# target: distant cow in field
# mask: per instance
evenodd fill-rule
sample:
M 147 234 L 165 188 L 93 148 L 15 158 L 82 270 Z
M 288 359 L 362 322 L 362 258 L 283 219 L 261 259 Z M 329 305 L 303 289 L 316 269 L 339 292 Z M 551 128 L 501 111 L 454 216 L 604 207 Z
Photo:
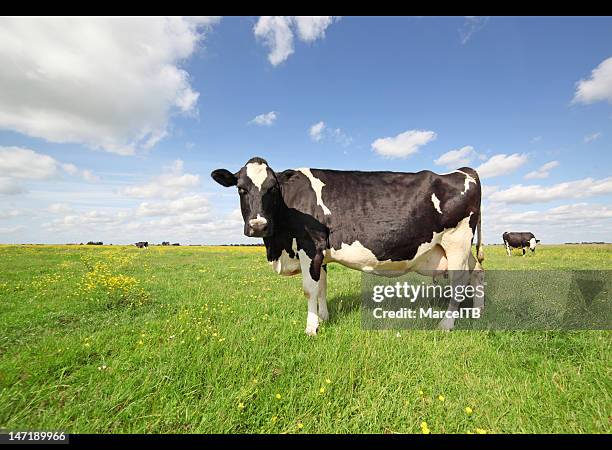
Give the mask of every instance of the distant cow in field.
M 180 246 L 180 243 L 173 243 L 172 246 Z
M 161 245 L 164 246 L 169 246 L 170 244 L 170 242 L 168 241 L 163 241 Z
M 511 248 L 518 248 L 522 249 L 522 255 L 525 256 L 526 251 L 524 250 L 528 247 L 533 252 L 535 252 L 536 246 L 541 240 L 536 239 L 533 233 L 529 232 L 505 232 L 502 236 L 503 240 L 508 256 L 511 256 Z
M 236 173 L 221 168 L 212 172 L 211 177 L 224 187 L 237 186 L 244 223 L 244 234 L 249 237 L 262 237 L 266 248 L 267 259 L 278 274 L 287 275 L 302 273 L 304 293 L 308 299 L 306 335 L 316 335 L 320 320 L 328 320 L 326 296 L 327 285 L 326 263 L 336 262 L 356 270 L 386 276 L 398 276 L 412 271 L 429 276 L 450 273 L 452 284 L 483 285 L 484 272 L 480 264 L 484 258 L 481 235 L 481 186 L 477 172 L 467 166 L 442 176 L 426 170 L 417 173 L 344 171 L 306 168 L 274 172 L 263 158 L 254 157 Z M 447 316 L 440 323 L 441 329 L 450 330 L 455 325 L 453 315 L 461 303 L 453 299 L 449 304 Z M 484 296 L 474 296 L 474 308 L 484 308 Z M 477 259 L 472 252 L 472 243 L 478 228 Z
M 140 241 L 142 242 L 136 242 L 134 245 L 139 248 L 148 248 L 148 242 L 144 242 Z

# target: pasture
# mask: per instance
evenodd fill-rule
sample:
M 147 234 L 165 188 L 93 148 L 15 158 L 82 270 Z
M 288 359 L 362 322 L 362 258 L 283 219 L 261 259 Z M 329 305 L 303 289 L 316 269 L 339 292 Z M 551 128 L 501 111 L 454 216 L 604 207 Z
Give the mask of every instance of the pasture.
M 270 270 L 262 247 L 151 247 L 144 251 L 133 247 L 43 246 L 0 246 L 0 430 L 54 430 L 83 433 L 528 433 L 609 433 L 612 429 L 611 339 L 609 331 L 514 331 L 367 331 L 360 329 L 360 273 L 330 264 L 328 295 L 330 321 L 323 324 L 316 339 L 305 336 L 306 306 L 299 277 L 280 277 Z M 503 246 L 485 246 L 485 269 L 612 269 L 612 245 L 542 246 L 534 255 L 507 257 Z

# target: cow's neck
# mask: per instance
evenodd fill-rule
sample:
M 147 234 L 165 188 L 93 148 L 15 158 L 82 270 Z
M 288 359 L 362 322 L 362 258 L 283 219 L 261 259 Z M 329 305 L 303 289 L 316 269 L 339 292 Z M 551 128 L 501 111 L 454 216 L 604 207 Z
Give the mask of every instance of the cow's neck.
M 272 261 L 278 259 L 281 255 L 282 251 L 285 250 L 292 258 L 294 255 L 293 244 L 293 240 L 297 238 L 298 234 L 298 230 L 293 229 L 294 222 L 291 217 L 291 213 L 290 209 L 283 205 L 275 221 L 275 230 L 272 236 L 266 237 L 263 238 L 266 249 L 266 252 L 268 261 Z

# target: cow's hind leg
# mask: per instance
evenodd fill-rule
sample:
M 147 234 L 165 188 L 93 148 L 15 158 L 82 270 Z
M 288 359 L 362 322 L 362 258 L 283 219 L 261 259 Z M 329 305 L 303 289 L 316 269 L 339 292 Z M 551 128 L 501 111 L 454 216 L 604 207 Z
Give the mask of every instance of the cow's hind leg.
M 469 219 L 465 219 L 454 229 L 449 231 L 443 236 L 441 244 L 445 251 L 448 263 L 449 276 L 454 292 L 457 292 L 457 287 L 462 286 L 465 291 L 465 287 L 470 283 L 469 259 L 472 255 L 471 248 L 473 233 L 469 226 Z M 454 328 L 455 317 L 452 316 L 459 310 L 461 302 L 456 300 L 453 296 L 449 303 L 445 318 L 440 322 L 439 327 L 443 330 L 449 331 Z
M 320 321 L 327 321 L 329 317 L 326 298 L 327 290 L 327 266 L 323 265 L 320 273 L 318 301 L 318 316 Z
M 305 333 L 310 336 L 316 336 L 319 324 L 319 318 L 317 308 L 318 301 L 321 285 L 320 279 L 321 275 L 321 262 L 322 258 L 317 258 L 316 254 L 314 260 L 309 257 L 304 250 L 299 250 L 299 257 L 303 279 L 303 286 L 304 294 L 308 301 L 307 323 Z M 318 259 L 318 268 L 317 266 Z

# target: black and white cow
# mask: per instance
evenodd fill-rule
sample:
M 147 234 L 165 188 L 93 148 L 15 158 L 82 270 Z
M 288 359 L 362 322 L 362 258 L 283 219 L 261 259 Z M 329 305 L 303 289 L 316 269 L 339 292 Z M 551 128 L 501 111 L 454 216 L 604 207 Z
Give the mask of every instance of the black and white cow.
M 308 300 L 306 335 L 316 335 L 320 320 L 328 319 L 326 296 L 326 263 L 335 262 L 360 271 L 389 276 L 396 276 L 412 271 L 429 276 L 441 275 L 452 269 L 452 274 L 462 273 L 452 283 L 482 284 L 484 273 L 480 263 L 483 259 L 480 219 L 481 185 L 475 170 L 465 167 L 443 176 L 426 170 L 416 173 L 344 171 L 303 168 L 274 172 L 263 158 L 253 157 L 236 174 L 222 168 L 211 172 L 212 178 L 224 187 L 237 186 L 244 220 L 244 235 L 251 237 L 263 237 L 268 259 L 277 273 L 288 276 L 302 273 L 304 293 Z M 445 318 L 439 325 L 448 331 L 454 327 L 454 318 Z M 472 253 L 471 245 L 478 227 L 477 260 Z M 474 307 L 484 308 L 484 297 L 474 298 Z M 460 303 L 452 300 L 448 311 L 457 311 Z
M 511 248 L 518 248 L 522 249 L 523 256 L 525 256 L 525 248 L 529 247 L 532 252 L 535 252 L 536 246 L 541 240 L 536 239 L 533 233 L 529 232 L 505 232 L 502 236 L 504 244 L 505 244 L 508 256 L 511 256 Z
M 141 242 L 136 242 L 134 245 L 139 248 L 148 248 L 148 242 L 140 241 Z

